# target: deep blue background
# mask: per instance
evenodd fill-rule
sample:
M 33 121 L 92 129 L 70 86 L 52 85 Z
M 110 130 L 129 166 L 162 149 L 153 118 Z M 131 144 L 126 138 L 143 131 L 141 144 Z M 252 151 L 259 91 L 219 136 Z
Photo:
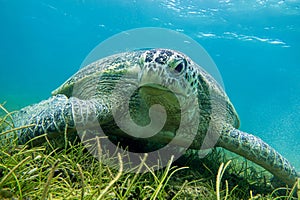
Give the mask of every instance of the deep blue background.
M 300 172 L 300 21 L 300 0 L 279 1 L 269 0 L 246 1 L 214 0 L 182 1 L 176 0 L 170 1 L 156 0 L 126 1 L 66 0 L 32 1 L 0 0 L 0 56 L 1 60 L 0 85 L 0 103 L 7 101 L 6 107 L 13 110 L 47 98 L 53 90 L 79 69 L 81 63 L 92 49 L 102 41 L 115 34 L 128 29 L 144 27 L 162 27 L 180 31 L 198 41 L 207 51 L 216 63 L 221 74 L 228 95 L 234 104 L 240 116 L 243 130 L 259 136 L 269 143 L 295 164 Z

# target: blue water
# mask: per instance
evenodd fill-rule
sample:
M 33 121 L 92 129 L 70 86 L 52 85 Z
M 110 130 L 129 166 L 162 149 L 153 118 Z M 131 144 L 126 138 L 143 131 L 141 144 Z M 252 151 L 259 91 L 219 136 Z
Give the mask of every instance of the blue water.
M 215 62 L 222 76 L 226 91 L 239 114 L 241 121 L 241 129 L 259 136 L 273 146 L 293 163 L 300 172 L 300 40 L 300 0 L 243 0 L 239 1 L 223 0 L 194 0 L 143 0 L 137 1 L 73 0 L 48 1 L 36 0 L 19 1 L 15 0 L 0 0 L 0 56 L 1 60 L 0 87 L 0 103 L 6 101 L 6 107 L 11 110 L 17 109 L 49 97 L 51 91 L 57 87 L 78 70 L 82 62 L 90 51 L 103 40 L 115 34 L 129 29 L 145 27 L 162 27 L 182 32 L 200 43 L 207 51 Z

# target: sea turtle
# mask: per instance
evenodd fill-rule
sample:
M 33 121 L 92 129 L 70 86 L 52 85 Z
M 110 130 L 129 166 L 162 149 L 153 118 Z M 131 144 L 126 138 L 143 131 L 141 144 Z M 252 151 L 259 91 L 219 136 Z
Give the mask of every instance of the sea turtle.
M 290 162 L 258 137 L 238 130 L 239 124 L 239 118 L 232 104 L 226 94 L 216 81 L 204 70 L 183 53 L 169 49 L 147 49 L 115 54 L 96 61 L 82 68 L 57 89 L 52 92 L 52 97 L 39 103 L 24 108 L 12 115 L 15 127 L 19 127 L 27 125 L 34 124 L 34 126 L 23 129 L 18 133 L 19 143 L 23 144 L 32 139 L 44 134 L 52 138 L 62 137 L 66 129 L 68 134 L 76 133 L 79 124 L 87 124 L 96 119 L 91 115 L 96 116 L 97 122 L 107 134 L 117 134 L 122 137 L 131 137 L 119 131 L 113 111 L 118 111 L 122 114 L 126 101 L 129 100 L 129 113 L 135 124 L 145 126 L 151 122 L 148 111 L 153 104 L 162 104 L 165 108 L 167 118 L 161 132 L 148 139 L 158 143 L 167 143 L 173 139 L 177 133 L 179 123 L 185 118 L 182 135 L 176 139 L 175 144 L 180 146 L 189 143 L 191 149 L 199 149 L 203 147 L 204 136 L 211 132 L 217 134 L 216 146 L 221 147 L 245 157 L 263 167 L 289 185 L 293 185 L 299 176 Z M 195 116 L 199 117 L 196 131 L 188 128 L 195 125 L 192 121 Z M 130 90 L 134 91 L 130 98 L 126 100 L 123 93 Z

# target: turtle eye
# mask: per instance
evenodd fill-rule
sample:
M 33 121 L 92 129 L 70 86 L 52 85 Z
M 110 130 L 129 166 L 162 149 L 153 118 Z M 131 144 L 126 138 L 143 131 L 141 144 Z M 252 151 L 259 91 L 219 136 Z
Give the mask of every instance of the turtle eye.
M 176 72 L 181 73 L 182 72 L 184 68 L 184 65 L 181 61 L 174 69 Z
M 183 60 L 180 60 L 174 63 L 174 64 L 173 68 L 176 73 L 180 74 L 186 69 L 187 63 L 185 59 L 181 59 Z

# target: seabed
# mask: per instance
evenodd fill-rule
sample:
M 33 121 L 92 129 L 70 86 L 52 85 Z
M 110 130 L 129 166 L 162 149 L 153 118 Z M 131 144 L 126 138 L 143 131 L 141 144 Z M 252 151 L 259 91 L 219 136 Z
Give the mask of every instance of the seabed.
M 14 136 L 16 131 L 10 119 L 10 112 L 0 105 L 1 112 L 0 125 L 0 199 L 127 199 L 210 199 L 214 200 L 227 199 L 300 199 L 300 180 L 291 188 L 285 186 L 277 187 L 272 180 L 272 175 L 256 165 L 236 155 L 219 148 L 213 149 L 211 153 L 203 159 L 198 159 L 196 151 L 190 151 L 174 163 L 170 155 L 170 161 L 166 167 L 160 169 L 159 165 L 150 167 L 146 165 L 147 153 L 141 160 L 141 164 L 134 169 L 136 173 L 125 172 L 123 158 L 127 156 L 118 154 L 112 155 L 101 154 L 96 158 L 87 152 L 85 146 L 78 142 L 65 141 L 64 147 L 57 147 L 49 140 L 40 146 L 30 147 L 29 143 L 24 145 L 18 145 L 17 140 Z M 114 168 L 103 163 L 114 163 Z M 147 168 L 149 172 L 142 172 L 142 168 Z

